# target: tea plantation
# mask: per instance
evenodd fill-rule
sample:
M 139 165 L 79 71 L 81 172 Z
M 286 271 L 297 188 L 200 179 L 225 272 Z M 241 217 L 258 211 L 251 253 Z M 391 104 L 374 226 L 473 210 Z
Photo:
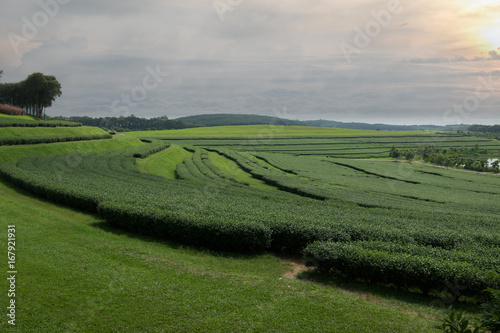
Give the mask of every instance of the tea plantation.
M 484 298 L 483 289 L 500 287 L 500 281 L 490 273 L 500 271 L 500 235 L 499 212 L 500 178 L 495 175 L 434 168 L 426 165 L 386 159 L 392 145 L 416 147 L 424 143 L 445 147 L 486 146 L 491 158 L 498 157 L 500 142 L 455 134 L 335 130 L 306 128 L 293 129 L 276 126 L 243 126 L 228 129 L 226 138 L 221 127 L 133 133 L 102 142 L 123 143 L 118 147 L 81 150 L 53 155 L 48 147 L 46 155 L 1 159 L 0 174 L 4 180 L 37 196 L 102 218 L 111 228 L 163 241 L 174 241 L 201 249 L 239 255 L 260 255 L 267 253 L 304 258 L 305 263 L 332 277 L 401 290 L 417 295 L 437 295 L 450 284 L 463 286 L 459 300 L 475 302 Z M 0 154 L 7 152 L 0 147 Z

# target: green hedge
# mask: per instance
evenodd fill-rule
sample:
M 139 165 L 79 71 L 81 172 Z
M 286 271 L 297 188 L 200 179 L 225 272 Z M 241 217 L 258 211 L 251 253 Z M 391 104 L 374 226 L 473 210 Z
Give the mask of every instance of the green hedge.
M 35 120 L 23 119 L 4 117 L 0 117 L 0 127 L 80 127 L 83 125 L 80 123 L 65 121 L 49 121 Z
M 462 294 L 477 295 L 489 287 L 499 287 L 500 280 L 493 280 L 483 271 L 470 262 L 460 262 L 443 259 L 420 254 L 397 253 L 380 250 L 369 249 L 358 243 L 347 243 L 326 241 L 312 243 L 304 249 L 304 255 L 308 264 L 316 266 L 318 270 L 327 273 L 340 275 L 386 285 L 391 284 L 401 288 L 409 288 L 416 287 L 426 294 L 431 290 L 441 290 L 447 286 L 452 285 L 465 287 Z
M 170 239 L 197 246 L 218 250 L 242 252 L 261 252 L 269 248 L 271 241 L 271 232 L 270 228 L 260 223 L 232 220 L 223 215 L 213 214 L 209 217 L 192 215 L 187 212 L 173 212 L 145 202 L 132 204 L 125 202 L 109 201 L 98 204 L 98 214 L 113 226 L 136 232 L 166 239 Z
M 220 177 L 210 178 L 207 174 L 217 176 L 206 164 L 205 152 L 198 150 L 196 162 L 190 158 L 178 165 L 177 175 L 190 181 L 170 180 L 157 176 L 141 173 L 135 168 L 133 155 L 150 150 L 153 145 L 146 144 L 137 148 L 118 152 L 106 152 L 99 154 L 72 154 L 25 158 L 16 163 L 0 164 L 0 173 L 9 180 L 36 194 L 57 202 L 93 212 L 99 211 L 112 224 L 134 232 L 140 232 L 210 248 L 249 252 L 267 250 L 290 254 L 299 254 L 309 244 L 315 241 L 356 242 L 371 241 L 414 244 L 416 252 L 405 251 L 414 256 L 427 256 L 427 252 L 448 254 L 445 249 L 466 253 L 471 259 L 495 254 L 488 249 L 500 246 L 498 234 L 474 228 L 478 223 L 494 225 L 495 221 L 480 217 L 463 221 L 471 227 L 452 230 L 457 224 L 457 216 L 435 212 L 428 214 L 420 213 L 416 218 L 413 211 L 407 214 L 399 211 L 379 208 L 365 209 L 355 205 L 330 200 L 320 201 L 294 195 L 280 191 L 260 190 L 246 186 L 232 186 L 231 182 Z M 480 272 L 494 266 L 497 261 L 477 260 L 474 264 Z M 371 248 L 391 252 L 387 248 Z M 198 167 L 205 166 L 203 174 Z M 399 252 L 400 248 L 395 247 L 394 252 Z
M 147 157 L 152 154 L 159 152 L 169 147 L 171 145 L 168 143 L 166 143 L 162 141 L 156 140 L 149 140 L 143 139 L 142 141 L 146 143 L 148 143 L 147 144 L 134 149 L 133 157 L 135 158 L 139 158 L 143 159 Z
M 51 143 L 62 142 L 79 141 L 90 140 L 111 139 L 112 137 L 109 133 L 104 135 L 93 135 L 79 136 L 63 137 L 65 136 L 57 137 L 42 137 L 20 138 L 0 138 L 0 145 L 15 145 L 32 144 Z

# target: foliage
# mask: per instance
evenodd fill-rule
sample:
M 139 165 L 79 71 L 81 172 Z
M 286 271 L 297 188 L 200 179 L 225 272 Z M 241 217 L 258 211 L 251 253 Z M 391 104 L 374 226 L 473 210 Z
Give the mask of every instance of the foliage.
M 169 143 L 161 142 L 163 141 L 155 140 L 154 142 L 149 140 L 145 141 L 146 142 L 150 143 L 138 149 L 136 149 L 133 155 L 134 158 L 139 158 L 143 159 L 147 157 L 152 154 L 159 152 L 169 147 L 170 145 Z
M 469 320 L 466 315 L 462 312 L 458 312 L 450 307 L 447 310 L 445 316 L 442 320 L 442 323 L 433 327 L 446 333 L 480 333 L 479 328 L 471 328 Z
M 470 323 L 470 321 L 464 312 L 458 312 L 450 306 L 447 310 L 444 317 L 439 325 L 433 327 L 445 332 L 472 333 L 487 332 L 496 333 L 500 332 L 500 290 L 489 288 L 486 291 L 491 295 L 491 302 L 481 304 L 482 310 L 482 315 L 479 321 L 473 324 L 474 328 Z M 492 272 L 488 275 L 493 276 L 500 277 L 498 274 Z
M 498 177 L 434 169 L 416 164 L 346 159 L 314 158 L 275 153 L 275 148 L 299 142 L 304 146 L 328 145 L 331 150 L 337 144 L 354 148 L 362 144 L 363 138 L 345 137 L 299 137 L 268 139 L 241 139 L 241 131 L 250 130 L 259 132 L 263 127 L 244 127 L 234 139 L 220 138 L 181 140 L 151 143 L 130 151 L 95 154 L 74 154 L 21 160 L 15 164 L 2 164 L 0 168 L 5 178 L 39 195 L 54 201 L 100 214 L 112 225 L 137 233 L 143 233 L 209 248 L 243 252 L 269 251 L 297 254 L 314 241 L 327 241 L 342 245 L 352 241 L 358 255 L 373 277 L 364 276 L 364 268 L 352 272 L 354 277 L 381 283 L 400 283 L 402 288 L 418 287 L 425 291 L 442 287 L 446 282 L 454 283 L 454 279 L 467 284 L 468 292 L 474 295 L 497 282 L 484 278 L 484 273 L 499 267 L 498 200 L 500 185 Z M 183 153 L 176 170 L 177 179 L 168 179 L 138 172 L 133 154 L 143 155 L 171 142 L 190 142 L 189 153 Z M 366 144 L 376 146 L 381 142 L 390 148 L 395 142 L 404 140 L 417 147 L 424 140 L 437 140 L 449 146 L 451 136 L 385 136 L 365 138 Z M 227 161 L 248 177 L 265 182 L 267 187 L 257 188 L 235 178 L 235 172 L 219 167 L 221 161 Z M 466 144 L 472 148 L 481 140 L 460 136 L 456 145 Z M 388 267 L 395 273 L 391 278 L 379 272 Z M 277 134 L 292 133 L 294 129 L 276 129 Z M 198 128 L 189 133 L 209 129 Z M 307 133 L 307 129 L 301 128 L 299 133 Z M 386 258 L 393 265 L 386 267 Z M 263 151 L 253 150 L 258 145 Z
M 416 254 L 402 251 L 394 252 L 366 248 L 362 242 L 347 243 L 326 241 L 328 242 L 316 242 L 306 247 L 304 251 L 304 256 L 314 263 L 319 271 L 343 275 L 386 285 L 391 284 L 401 288 L 409 288 L 418 287 L 425 295 L 431 290 L 441 290 L 446 284 L 464 286 L 463 294 L 478 295 L 486 288 L 499 285 L 500 280 L 487 278 L 488 267 L 480 266 L 474 263 L 460 261 L 458 257 L 453 258 L 453 252 L 448 256 L 437 257 L 423 252 Z M 495 270 L 499 267 L 497 263 Z
M 316 200 L 295 195 L 308 192 L 318 195 L 312 187 L 288 194 L 280 191 L 260 190 L 241 185 L 214 172 L 205 152 L 195 149 L 195 153 L 178 166 L 177 173 L 184 181 L 175 181 L 140 173 L 135 169 L 132 156 L 137 150 L 119 155 L 111 152 L 98 155 L 67 156 L 23 160 L 14 165 L 1 165 L 4 175 L 22 186 L 42 195 L 50 196 L 53 200 L 95 212 L 100 204 L 108 201 L 106 213 L 111 220 L 111 210 L 128 219 L 117 218 L 115 223 L 122 223 L 123 228 L 151 233 L 150 229 L 142 227 L 147 221 L 159 231 L 161 224 L 173 219 L 179 228 L 206 223 L 213 223 L 217 230 L 223 227 L 225 221 L 236 228 L 232 233 L 245 229 L 256 236 L 246 237 L 256 245 L 245 245 L 250 249 L 259 250 L 270 249 L 298 254 L 307 244 L 317 240 L 353 241 L 362 240 L 405 241 L 451 249 L 470 242 L 475 242 L 484 246 L 497 245 L 499 241 L 495 234 L 487 231 L 492 229 L 496 215 L 488 216 L 486 206 L 480 208 L 484 212 L 477 219 L 462 215 L 463 223 L 471 229 L 467 234 L 456 231 L 456 216 L 447 212 L 428 211 L 429 213 L 411 211 L 406 214 L 390 209 L 365 208 L 348 202 Z M 293 178 L 296 182 L 294 186 L 302 186 L 307 183 L 299 183 L 300 177 L 292 175 L 279 176 L 281 171 L 274 171 L 276 183 Z M 294 161 L 297 173 L 303 167 L 299 162 L 305 162 L 309 159 L 302 158 Z M 188 242 L 208 244 L 206 240 L 193 239 Z M 79 165 L 68 164 L 67 160 L 80 160 Z M 265 165 L 257 159 L 246 164 Z M 54 165 L 59 165 L 61 172 L 54 174 Z M 363 199 L 358 194 L 356 200 L 372 200 L 368 197 Z M 434 218 L 439 220 L 439 227 L 433 222 Z M 164 237 L 175 237 L 165 232 Z M 216 241 L 209 246 L 218 246 Z M 153 232 L 159 237 L 163 233 Z M 340 193 L 340 198 L 348 193 Z M 484 204 L 489 204 L 485 196 Z M 408 206 L 403 201 L 401 207 Z M 148 151 L 144 146 L 141 151 Z
M 122 116 L 120 117 L 107 117 L 93 118 L 86 116 L 79 116 L 65 117 L 59 116 L 46 118 L 51 120 L 68 121 L 81 123 L 85 126 L 92 126 L 99 127 L 106 130 L 119 132 L 136 131 L 143 131 L 180 129 L 193 127 L 192 125 L 188 125 L 178 120 L 169 120 L 166 116 L 147 119 L 134 116 L 134 114 L 126 117 Z
M 233 150 L 262 153 L 266 152 L 307 156 L 316 156 L 353 159 L 362 158 L 387 158 L 393 146 L 401 154 L 408 149 L 412 150 L 418 155 L 417 151 L 421 145 L 434 146 L 441 149 L 448 149 L 453 146 L 456 150 L 466 149 L 468 154 L 476 155 L 478 152 L 474 150 L 474 145 L 479 144 L 481 148 L 480 152 L 487 149 L 490 156 L 500 156 L 500 142 L 491 139 L 466 136 L 458 136 L 450 133 L 440 134 L 425 132 L 399 132 L 365 131 L 344 129 L 316 128 L 281 126 L 239 126 L 237 127 L 205 127 L 182 130 L 126 133 L 128 135 L 140 137 L 160 138 L 182 145 L 191 145 L 199 147 L 223 150 Z
M 37 127 L 33 128 L 17 127 L 2 127 L 0 130 L 0 145 L 18 145 L 31 144 L 50 143 L 85 140 L 110 139 L 111 135 L 97 128 L 73 127 Z
M 11 116 L 5 116 L 0 114 L 0 127 L 77 127 L 82 126 L 82 124 L 73 122 L 65 121 L 57 121 L 53 120 L 49 121 L 42 120 L 28 116 L 17 117 Z
M 486 125 L 471 125 L 470 127 L 469 125 L 468 131 L 472 132 L 489 133 L 500 133 L 500 125 L 494 125 L 490 126 Z
M 54 76 L 50 75 L 44 75 L 38 72 L 30 75 L 23 81 L 16 83 L 4 83 L 0 84 L 0 103 L 8 104 L 25 109 L 28 113 L 41 119 L 45 108 L 50 107 L 57 97 L 61 96 L 62 93 L 60 84 Z
M 493 333 L 500 333 L 500 289 L 487 288 L 489 289 L 485 290 L 490 294 L 491 302 L 486 303 L 482 304 L 482 316 L 479 322 L 479 326 L 482 328 L 492 332 Z M 498 279 L 500 276 L 498 273 L 496 276 Z
M 432 333 L 434 311 L 428 308 L 428 300 L 409 300 L 407 296 L 382 295 L 375 290 L 369 294 L 379 300 L 376 305 L 340 289 L 329 286 L 284 278 L 283 274 L 292 270 L 291 264 L 272 255 L 241 255 L 194 249 L 175 242 L 165 242 L 109 228 L 98 216 L 87 214 L 37 198 L 0 180 L 1 213 L 0 225 L 16 225 L 18 232 L 19 259 L 16 267 L 19 275 L 16 307 L 19 311 L 15 327 L 10 328 L 6 320 L 0 321 L 0 332 L 115 332 L 119 331 L 140 332 L 287 332 L 365 332 Z M 1 290 L 10 290 L 4 277 L 0 282 Z M 1 300 L 8 302 L 7 293 L 3 293 Z M 75 145 L 70 143 L 54 145 Z M 418 316 L 407 312 L 417 312 Z
M 398 156 L 402 155 L 409 160 L 418 155 L 426 162 L 447 167 L 461 168 L 469 170 L 480 171 L 486 171 L 499 172 L 498 163 L 489 168 L 486 158 L 478 159 L 478 155 L 484 155 L 488 154 L 488 150 L 481 150 L 478 142 L 472 147 L 440 147 L 432 145 L 423 145 L 416 149 L 407 149 L 401 154 L 398 149 L 394 148 L 389 153 L 389 157 L 397 158 L 396 155 Z

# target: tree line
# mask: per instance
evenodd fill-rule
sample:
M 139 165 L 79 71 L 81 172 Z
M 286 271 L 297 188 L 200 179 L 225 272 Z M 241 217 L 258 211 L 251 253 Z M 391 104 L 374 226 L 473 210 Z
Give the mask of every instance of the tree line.
M 416 149 L 408 149 L 400 150 L 393 146 L 389 153 L 389 156 L 396 159 L 403 158 L 411 162 L 416 155 L 426 162 L 437 165 L 448 167 L 461 168 L 469 170 L 500 173 L 500 160 L 493 161 L 490 167 L 487 158 L 477 158 L 463 157 L 466 156 L 471 156 L 484 155 L 488 154 L 488 150 L 481 150 L 478 144 L 473 147 L 467 147 L 457 148 L 453 147 L 447 148 L 436 147 L 431 145 L 423 145 Z
M 468 131 L 472 132 L 491 133 L 500 133 L 500 125 L 494 125 L 490 126 L 486 125 L 471 125 L 470 127 L 469 125 Z
M 99 127 L 106 130 L 120 132 L 146 130 L 156 130 L 179 129 L 194 127 L 198 126 L 187 124 L 179 120 L 169 120 L 167 116 L 158 117 L 149 119 L 145 118 L 139 118 L 132 114 L 132 115 L 126 117 L 122 116 L 118 117 L 104 117 L 94 118 L 86 116 L 79 116 L 65 117 L 61 116 L 51 117 L 47 117 L 48 120 L 62 120 L 80 123 L 85 126 Z
M 62 95 L 61 86 L 55 77 L 56 76 L 46 75 L 38 72 L 30 75 L 23 81 L 15 83 L 0 83 L 0 104 L 5 104 L 24 109 L 28 115 L 31 115 L 41 119 L 44 115 L 45 108 L 51 107 L 56 98 Z M 0 78 L 2 75 L 4 71 L 0 70 Z

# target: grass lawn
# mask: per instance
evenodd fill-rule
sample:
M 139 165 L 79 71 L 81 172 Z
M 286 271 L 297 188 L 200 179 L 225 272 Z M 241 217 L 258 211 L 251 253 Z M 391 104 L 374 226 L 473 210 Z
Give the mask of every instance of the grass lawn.
M 168 243 L 109 229 L 106 224 L 95 216 L 82 213 L 35 198 L 0 181 L 0 200 L 1 206 L 0 225 L 2 229 L 0 245 L 6 259 L 7 225 L 16 225 L 16 325 L 14 329 L 8 324 L 5 314 L 0 321 L 0 332 L 109 332 L 120 331 L 145 332 L 433 332 L 434 320 L 427 318 L 435 313 L 428 308 L 429 300 L 420 300 L 417 304 L 402 302 L 401 297 L 369 295 L 368 299 L 335 287 L 286 278 L 282 275 L 291 270 L 293 265 L 269 254 L 246 256 L 218 253 L 187 248 L 175 243 Z M 8 294 L 2 291 L 2 308 L 6 311 Z M 4 277 L 0 285 L 1 290 L 8 291 L 7 281 Z

